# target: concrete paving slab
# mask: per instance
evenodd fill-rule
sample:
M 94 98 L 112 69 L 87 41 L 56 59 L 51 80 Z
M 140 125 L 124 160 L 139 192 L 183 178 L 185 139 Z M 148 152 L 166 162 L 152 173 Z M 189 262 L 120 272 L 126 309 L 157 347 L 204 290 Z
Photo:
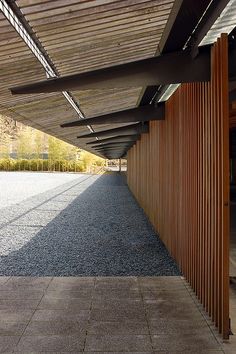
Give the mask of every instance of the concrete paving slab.
M 147 335 L 149 334 L 149 330 L 148 325 L 146 321 L 142 322 L 130 321 L 126 320 L 115 322 L 109 322 L 95 321 L 91 320 L 88 329 L 88 334 L 99 335 L 103 336 L 106 335 L 139 335 L 137 334 Z
M 84 299 L 70 298 L 64 299 L 52 297 L 45 295 L 38 306 L 38 309 L 46 310 L 44 309 L 53 310 L 57 309 L 60 310 L 67 310 L 76 312 L 77 311 L 84 310 L 88 310 L 91 308 L 91 304 L 92 300 L 90 299 Z M 1 301 L 0 303 L 0 308 L 1 306 Z
M 97 352 L 106 351 L 121 351 L 119 352 L 126 351 L 152 351 L 152 346 L 149 335 L 108 335 L 102 336 L 88 335 L 86 339 L 85 351 L 93 351 Z
M 45 321 L 36 321 L 32 320 L 28 325 L 24 333 L 24 335 L 29 336 L 49 336 L 53 335 L 70 336 L 76 336 L 81 333 L 85 334 L 88 327 L 88 321 L 67 320 L 56 321 L 55 319 L 50 321 L 43 320 Z
M 192 335 L 188 334 L 189 335 L 182 333 L 182 335 L 178 334 L 178 335 L 151 335 L 154 350 L 161 350 L 169 352 L 174 350 L 177 351 L 182 352 L 186 351 L 213 350 L 219 349 L 219 344 L 216 339 L 208 334 L 198 334 L 196 333 Z
M 216 354 L 223 353 L 223 344 L 205 318 L 200 306 L 193 300 L 193 296 L 181 277 L 173 277 L 169 280 L 156 277 L 151 280 L 153 291 L 160 293 L 159 289 L 164 283 L 165 291 L 161 290 L 162 297 L 165 293 L 169 296 L 163 300 L 144 299 L 142 286 L 139 277 L 114 278 L 114 284 L 111 278 L 91 278 L 77 277 L 61 278 L 36 277 L 30 278 L 13 277 L 6 280 L 16 290 L 0 290 L 0 335 L 0 343 L 5 352 L 30 354 L 41 353 L 102 353 L 131 353 L 192 354 Z M 175 283 L 181 283 L 184 288 L 173 290 L 171 279 Z M 232 343 L 226 346 L 227 353 L 234 353 L 234 347 Z M 183 303 L 183 294 L 187 310 L 191 315 L 186 318 Z M 74 291 L 77 286 L 85 286 L 84 290 Z M 48 287 L 53 284 L 54 290 L 49 292 Z M 118 290 L 119 280 L 122 286 Z M 61 290 L 66 287 L 71 289 Z M 170 288 L 166 287 L 169 282 Z M 171 295 L 175 294 L 172 299 Z
M 82 351 L 84 346 L 85 334 L 77 333 L 77 336 L 63 336 L 59 335 L 47 336 L 22 336 L 17 346 L 17 351 L 24 353 L 27 351 L 43 351 L 41 352 L 48 351 L 67 351 L 69 352 L 74 351 L 74 352 L 78 351 Z

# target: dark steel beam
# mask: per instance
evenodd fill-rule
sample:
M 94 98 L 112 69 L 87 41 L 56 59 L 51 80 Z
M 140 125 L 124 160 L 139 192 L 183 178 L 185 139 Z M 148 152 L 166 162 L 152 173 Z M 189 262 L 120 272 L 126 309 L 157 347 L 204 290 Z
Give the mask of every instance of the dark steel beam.
M 198 47 L 200 43 L 210 29 L 222 12 L 230 0 L 215 0 L 211 2 L 199 24 L 195 30 L 191 40 L 190 39 L 189 46 L 191 47 L 191 51 L 193 58 L 194 56 L 195 58 L 198 53 L 199 49 Z
M 110 160 L 118 159 L 122 158 L 122 155 L 120 154 L 116 156 L 108 156 L 106 157 Z
M 122 153 L 121 155 L 120 153 L 119 155 L 111 156 L 106 157 L 110 160 L 114 159 L 113 160 L 115 159 L 119 159 L 123 157 Z
M 108 148 L 125 148 L 133 146 L 135 143 L 135 142 L 132 144 L 128 144 L 118 145 L 112 146 L 114 145 L 108 146 L 101 146 L 95 147 L 92 149 L 96 150 L 100 150 Z
M 201 50 L 198 56 L 193 60 L 189 52 L 185 51 L 180 51 L 171 53 L 134 62 L 97 70 L 89 72 L 72 75 L 59 78 L 54 78 L 39 82 L 11 88 L 12 94 L 46 93 L 70 90 L 80 90 L 110 88 L 139 87 L 151 85 L 153 86 L 161 84 L 161 85 L 177 83 L 205 81 L 209 81 L 210 77 L 210 49 L 206 50 Z
M 116 142 L 124 142 L 135 141 L 139 139 L 140 139 L 141 135 L 137 135 L 138 134 L 134 135 L 126 135 L 118 136 L 110 138 L 101 139 L 97 140 L 93 140 L 92 142 L 88 142 L 85 144 L 90 145 L 101 143 Z
M 129 149 L 132 145 L 130 146 L 124 146 L 110 147 L 106 147 L 96 148 L 93 150 L 100 151 L 109 151 L 113 150 L 116 151 L 121 150 L 125 150 Z
M 131 109 L 116 112 L 99 116 L 91 117 L 93 118 L 82 119 L 67 123 L 61 124 L 61 128 L 78 126 L 95 125 L 104 124 L 123 123 L 136 122 L 141 122 L 155 120 L 164 120 L 165 114 L 165 104 L 162 103 L 157 106 L 151 105 L 141 106 Z
M 161 53 L 166 53 L 181 50 L 196 27 L 202 17 L 204 13 L 211 1 L 212 0 L 183 0 L 180 8 L 173 24 L 167 39 L 163 42 L 162 38 L 159 45 Z
M 170 33 L 175 23 L 182 5 L 183 1 L 184 0 L 175 0 L 167 22 L 162 34 L 160 41 L 158 45 L 158 51 L 156 52 L 162 53 L 164 47 L 170 35 Z
M 91 146 L 93 148 L 109 147 L 112 146 L 127 146 L 135 144 L 135 141 L 131 142 L 133 141 L 129 142 L 123 142 L 109 143 L 99 144 Z
M 96 148 L 93 150 L 100 151 L 112 151 L 110 150 L 116 151 L 125 150 L 129 148 L 130 147 L 132 146 L 121 146 L 119 147 L 110 147 Z
M 110 153 L 118 153 L 127 151 L 130 149 L 118 149 L 120 150 L 116 149 L 118 150 L 109 150 L 97 151 L 97 153 L 105 153 L 103 154 Z
M 107 158 L 115 158 L 113 159 L 118 158 L 122 156 L 124 156 L 128 153 L 125 151 L 120 151 L 122 152 L 111 153 L 107 153 L 105 154 Z
M 140 101 L 139 106 L 144 106 L 150 104 L 150 103 L 158 90 L 159 86 L 157 85 L 155 86 L 147 86 L 147 87 L 144 92 Z
M 142 123 L 138 123 L 136 124 L 132 124 L 116 128 L 101 131 L 97 131 L 93 133 L 79 135 L 77 138 L 82 138 L 101 137 L 105 136 L 110 137 L 120 135 L 134 134 L 138 134 L 147 133 L 148 131 L 148 124 Z
M 122 155 L 126 153 L 127 153 L 128 149 L 126 150 L 118 150 L 110 151 L 108 150 L 101 153 L 105 155 L 107 156 L 107 155 L 111 156 L 118 155 L 118 154 Z

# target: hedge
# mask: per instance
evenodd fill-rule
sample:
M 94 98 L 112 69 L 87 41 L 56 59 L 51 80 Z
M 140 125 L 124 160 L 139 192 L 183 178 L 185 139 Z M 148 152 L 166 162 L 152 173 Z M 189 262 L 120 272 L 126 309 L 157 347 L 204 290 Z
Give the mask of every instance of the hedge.
M 87 168 L 82 161 L 67 160 L 58 160 L 54 161 L 39 159 L 29 159 L 31 160 L 23 159 L 17 159 L 17 160 L 9 158 L 0 159 L 0 170 L 3 171 L 49 171 L 72 172 L 85 172 Z

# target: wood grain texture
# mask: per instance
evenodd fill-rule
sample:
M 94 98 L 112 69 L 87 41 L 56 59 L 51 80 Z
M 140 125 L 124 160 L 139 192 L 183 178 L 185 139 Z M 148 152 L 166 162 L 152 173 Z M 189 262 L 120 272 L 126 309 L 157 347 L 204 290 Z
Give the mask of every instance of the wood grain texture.
M 170 253 L 174 257 L 187 280 L 224 338 L 228 338 L 229 334 L 229 140 L 228 64 L 227 35 L 222 35 L 214 45 L 212 49 L 211 70 L 211 81 L 207 83 L 182 84 L 166 103 L 166 110 L 165 121 L 150 121 L 150 129 L 148 134 L 143 134 L 140 141 L 128 151 L 128 168 L 127 177 L 129 187 L 148 216 Z

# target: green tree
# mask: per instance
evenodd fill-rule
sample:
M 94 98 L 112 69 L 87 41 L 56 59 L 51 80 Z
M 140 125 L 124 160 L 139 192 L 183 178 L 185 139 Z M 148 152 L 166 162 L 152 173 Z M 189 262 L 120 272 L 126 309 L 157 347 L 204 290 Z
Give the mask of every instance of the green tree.
M 0 146 L 0 158 L 9 158 L 10 154 L 10 146 L 11 140 L 10 142 L 10 137 L 5 137 L 4 141 Z
M 32 155 L 33 148 L 32 143 L 32 135 L 29 128 L 24 130 L 20 131 L 17 144 L 17 154 L 18 158 L 23 159 L 22 164 L 23 162 L 24 169 L 28 169 L 27 159 L 31 159 L 30 158 Z
M 80 155 L 80 160 L 83 162 L 85 170 L 88 172 L 92 172 L 91 170 L 93 166 L 104 166 L 105 162 L 105 160 L 91 153 L 86 151 L 82 151 Z
M 41 158 L 42 158 L 44 145 L 43 142 L 43 133 L 37 130 L 36 129 L 33 133 L 34 147 L 34 157 L 38 159 Z

